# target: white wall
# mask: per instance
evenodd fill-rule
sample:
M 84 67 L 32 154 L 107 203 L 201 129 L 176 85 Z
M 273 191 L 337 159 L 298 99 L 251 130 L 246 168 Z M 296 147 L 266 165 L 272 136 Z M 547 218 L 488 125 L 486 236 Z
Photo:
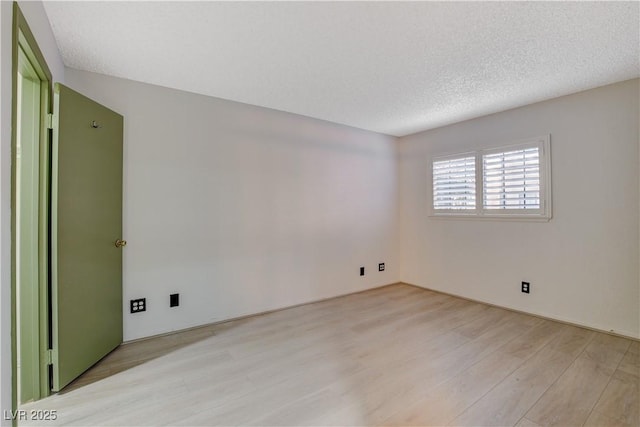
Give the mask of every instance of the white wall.
M 635 337 L 640 337 L 639 220 L 639 80 L 635 79 L 401 138 L 399 144 L 400 156 L 401 238 L 401 281 L 507 307 Z M 553 204 L 553 218 L 549 223 L 435 219 L 428 216 L 429 204 L 427 182 L 430 156 L 499 145 L 523 138 L 551 133 Z M 531 295 L 520 293 L 520 284 L 523 280 L 531 282 Z
M 0 410 L 11 410 L 11 405 L 11 328 L 11 143 L 12 41 L 13 3 L 8 1 L 0 1 L 0 163 L 0 334 L 2 338 L 0 346 Z M 19 5 L 51 71 L 54 81 L 64 81 L 64 67 L 47 17 L 41 2 L 26 2 L 20 1 Z M 0 425 L 10 425 L 10 421 L 2 419 Z
M 67 68 L 66 77 L 68 85 L 125 116 L 124 205 L 124 238 L 129 242 L 124 251 L 125 340 L 132 339 L 389 284 L 399 280 L 397 250 L 397 166 L 395 138 L 290 114 Z M 129 314 L 128 300 L 146 296 L 148 305 L 146 313 Z M 180 292 L 180 308 L 169 308 L 169 293 Z M 386 272 L 377 272 L 378 261 L 387 263 Z M 359 277 L 359 266 L 366 266 L 367 275 Z

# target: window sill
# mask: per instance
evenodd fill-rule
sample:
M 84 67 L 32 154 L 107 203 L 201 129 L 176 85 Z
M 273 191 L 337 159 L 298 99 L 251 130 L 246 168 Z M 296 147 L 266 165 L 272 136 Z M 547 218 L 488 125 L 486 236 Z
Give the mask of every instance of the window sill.
M 483 215 L 475 214 L 442 213 L 433 213 L 429 215 L 430 218 L 440 220 L 440 219 L 449 220 L 468 220 L 491 221 L 505 221 L 528 222 L 549 222 L 552 217 L 545 215 L 530 215 L 508 214 L 481 214 Z

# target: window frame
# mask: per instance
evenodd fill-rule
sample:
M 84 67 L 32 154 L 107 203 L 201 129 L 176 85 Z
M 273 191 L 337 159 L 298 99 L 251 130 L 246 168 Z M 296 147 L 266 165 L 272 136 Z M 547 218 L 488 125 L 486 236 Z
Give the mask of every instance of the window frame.
M 551 168 L 551 158 L 550 135 L 537 136 L 495 146 L 450 154 L 434 155 L 430 158 L 428 183 L 429 209 L 429 216 L 433 218 L 450 219 L 510 220 L 523 221 L 549 221 L 552 217 Z M 519 209 L 489 209 L 484 206 L 484 156 L 498 153 L 521 150 L 535 147 L 539 149 L 540 208 L 535 210 Z M 475 209 L 436 209 L 434 205 L 434 192 L 433 183 L 434 162 L 467 157 L 475 156 L 476 191 L 475 196 L 476 204 Z

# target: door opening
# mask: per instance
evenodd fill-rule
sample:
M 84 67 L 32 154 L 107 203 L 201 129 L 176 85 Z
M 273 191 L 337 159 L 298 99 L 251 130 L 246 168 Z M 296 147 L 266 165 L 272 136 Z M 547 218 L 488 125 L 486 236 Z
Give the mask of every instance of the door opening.
M 49 113 L 51 109 L 51 74 L 18 7 L 14 2 L 13 51 L 13 100 L 12 111 L 13 121 L 12 140 L 12 296 L 13 406 L 47 396 L 50 389 L 49 383 L 48 352 L 50 347 L 48 311 L 49 215 L 50 150 L 51 138 L 48 122 Z
M 21 402 L 31 400 L 38 388 L 38 371 L 39 335 L 37 321 L 37 313 L 32 313 L 32 307 L 37 307 L 38 295 L 38 203 L 39 176 L 38 159 L 40 111 L 40 91 L 41 83 L 33 67 L 21 48 L 19 52 L 18 87 L 18 105 L 16 151 L 15 155 L 16 163 L 16 222 L 15 233 L 16 249 L 15 253 L 16 271 L 16 296 L 18 303 L 17 327 L 20 332 L 17 337 L 17 355 L 18 393 Z

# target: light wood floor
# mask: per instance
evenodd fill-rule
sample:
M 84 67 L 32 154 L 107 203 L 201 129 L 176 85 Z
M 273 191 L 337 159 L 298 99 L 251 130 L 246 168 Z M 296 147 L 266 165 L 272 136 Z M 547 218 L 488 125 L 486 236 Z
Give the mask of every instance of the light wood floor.
M 268 425 L 278 426 L 451 425 L 535 426 L 540 425 L 639 425 L 640 346 L 638 342 L 492 307 L 405 285 L 392 286 L 246 319 L 124 345 L 93 368 L 65 392 L 28 405 L 21 409 L 57 409 L 58 419 L 42 425 Z

